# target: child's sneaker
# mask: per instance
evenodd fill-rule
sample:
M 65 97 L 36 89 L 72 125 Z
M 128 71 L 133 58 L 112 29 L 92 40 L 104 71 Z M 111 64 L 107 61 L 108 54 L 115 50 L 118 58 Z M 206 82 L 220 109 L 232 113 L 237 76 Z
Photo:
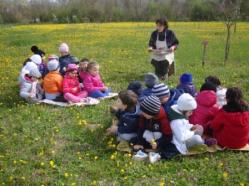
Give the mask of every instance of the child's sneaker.
M 137 161 L 142 161 L 146 159 L 147 157 L 148 159 L 148 155 L 144 152 L 141 150 L 137 151 L 137 152 L 134 156 L 133 154 L 133 159 Z
M 160 154 L 159 153 L 151 152 L 149 154 L 149 160 L 151 164 L 152 162 L 152 164 L 160 160 L 161 158 Z
M 208 147 L 209 146 L 217 145 L 217 140 L 214 138 L 209 138 L 205 139 L 205 143 Z

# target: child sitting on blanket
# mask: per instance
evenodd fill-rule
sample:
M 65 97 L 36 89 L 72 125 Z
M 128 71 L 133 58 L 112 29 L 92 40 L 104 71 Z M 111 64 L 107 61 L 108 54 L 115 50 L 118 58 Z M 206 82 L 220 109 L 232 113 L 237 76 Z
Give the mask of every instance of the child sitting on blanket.
M 226 94 L 226 96 L 227 104 L 223 106 L 223 107 L 218 113 L 215 117 L 211 124 L 211 129 L 212 127 L 214 137 L 217 139 L 218 143 L 220 146 L 229 148 L 234 149 L 238 149 L 243 147 L 247 144 L 249 143 L 249 108 L 247 103 L 243 100 L 243 96 L 241 91 L 238 87 L 234 87 L 232 88 L 228 88 Z
M 24 75 L 24 79 L 22 81 L 20 88 L 20 96 L 26 100 L 27 102 L 31 103 L 35 103 L 39 101 L 40 100 L 42 100 L 43 96 L 43 91 L 40 84 L 38 80 L 41 78 L 41 74 L 37 68 L 32 68 L 34 69 L 30 69 L 29 73 Z
M 203 84 L 200 90 L 200 91 L 196 97 L 197 105 L 197 109 L 193 111 L 193 113 L 190 117 L 189 121 L 193 124 L 201 124 L 204 129 L 204 131 L 207 135 L 209 132 L 209 126 L 212 121 L 219 110 L 218 106 L 216 103 L 217 98 L 216 93 L 216 87 L 211 83 L 207 82 Z
M 197 94 L 197 92 L 194 83 L 193 85 L 192 74 L 188 73 L 185 73 L 181 75 L 179 85 L 177 86 L 177 90 L 178 89 L 193 96 L 194 98 Z
M 47 67 L 49 71 L 49 73 L 44 77 L 43 86 L 45 93 L 45 98 L 51 100 L 55 100 L 60 97 L 61 97 L 62 93 L 62 88 L 63 78 L 59 71 L 60 68 L 58 58 L 57 60 L 55 56 L 54 58 L 50 59 L 50 60 L 47 65 Z
M 118 120 L 118 124 L 117 125 L 113 125 L 109 128 L 107 129 L 107 133 L 110 134 L 116 134 L 117 136 L 118 141 L 126 141 L 133 142 L 133 139 L 137 137 L 138 124 L 139 116 L 139 108 L 137 104 L 137 96 L 134 92 L 129 90 L 124 90 L 126 91 L 121 91 L 118 96 L 117 104 L 115 106 L 115 111 L 112 112 L 116 115 L 116 116 Z
M 110 91 L 105 85 L 102 81 L 99 72 L 99 68 L 100 68 L 98 63 L 94 62 L 90 62 L 87 67 L 87 72 L 84 78 L 83 83 L 85 89 L 88 93 L 89 96 L 95 98 L 100 98 L 105 97 L 109 95 Z
M 217 103 L 217 104 L 221 109 L 226 103 L 226 93 L 227 89 L 223 87 L 222 88 L 221 82 L 219 78 L 215 76 L 208 76 L 205 80 L 205 82 L 209 82 L 213 84 L 215 86 L 216 86 Z
M 31 47 L 31 50 L 33 53 L 34 54 L 40 55 L 42 59 L 42 63 L 39 65 L 39 70 L 41 73 L 43 78 L 48 72 L 47 65 L 45 61 L 46 56 L 45 58 L 46 53 L 40 49 L 35 45 Z
M 169 156 L 174 156 L 171 152 L 173 146 L 173 150 L 175 145 L 171 144 L 172 137 L 172 133 L 167 115 L 164 110 L 161 106 L 160 99 L 155 96 L 149 96 L 144 98 L 140 105 L 141 113 L 139 124 L 138 137 L 137 143 L 134 145 L 134 149 L 139 151 L 134 155 L 133 159 L 144 159 L 147 155 L 142 151 L 146 149 L 159 150 L 160 153 L 149 153 L 149 159 L 152 164 L 157 161 L 161 158 L 166 159 L 170 158 Z
M 78 66 L 75 64 L 70 64 L 68 66 L 67 65 L 66 74 L 63 81 L 63 89 L 64 97 L 68 102 L 77 103 L 82 102 L 88 95 L 88 94 L 85 90 L 81 90 L 80 84 L 78 76 Z
M 173 139 L 172 141 L 175 145 L 178 151 L 182 154 L 187 154 L 189 148 L 197 145 L 204 144 L 205 141 L 202 138 L 203 131 L 203 127 L 200 125 L 196 125 L 190 124 L 188 119 L 196 108 L 197 104 L 195 100 L 190 94 L 186 93 L 183 93 L 179 98 L 177 102 L 177 105 L 173 105 L 169 113 L 170 125 L 173 132 Z M 206 140 L 207 145 L 212 145 L 216 143 L 216 139 L 210 139 Z
M 84 58 L 80 60 L 79 65 L 79 70 L 80 82 L 84 82 L 83 81 L 87 72 L 87 67 L 89 63 L 89 60 L 86 58 Z

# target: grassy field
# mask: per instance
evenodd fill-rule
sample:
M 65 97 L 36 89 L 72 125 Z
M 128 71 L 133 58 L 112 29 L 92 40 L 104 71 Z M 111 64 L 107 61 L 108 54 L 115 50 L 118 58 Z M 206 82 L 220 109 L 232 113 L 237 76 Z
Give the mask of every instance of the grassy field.
M 146 50 L 149 37 L 154 27 L 153 23 L 112 23 L 108 24 L 47 25 L 13 26 L 0 26 L 0 155 L 0 185 L 115 185 L 238 185 L 242 186 L 249 184 L 249 153 L 237 152 L 221 152 L 214 154 L 207 154 L 190 157 L 178 157 L 170 161 L 151 165 L 145 162 L 133 162 L 129 154 L 123 154 L 115 150 L 115 139 L 105 137 L 105 130 L 110 124 L 112 119 L 109 113 L 109 107 L 114 101 L 107 100 L 95 107 L 79 108 L 60 108 L 43 105 L 29 105 L 22 101 L 18 95 L 17 76 L 24 60 L 31 55 L 30 46 L 34 44 L 45 50 L 47 54 L 53 53 L 57 54 L 59 42 L 67 42 L 71 47 L 71 53 L 79 58 L 86 57 L 96 59 L 101 65 L 101 71 L 103 78 L 107 85 L 117 92 L 125 88 L 130 80 L 142 80 L 145 73 L 153 70 L 149 62 L 149 56 Z M 170 79 L 169 85 L 173 87 L 177 84 L 179 75 L 184 72 L 191 72 L 194 76 L 194 81 L 199 88 L 205 77 L 209 75 L 216 75 L 221 78 L 225 86 L 238 86 L 242 88 L 247 100 L 249 100 L 249 33 L 249 23 L 238 23 L 237 32 L 232 35 L 232 43 L 230 57 L 227 65 L 223 66 L 223 61 L 225 37 L 225 28 L 223 23 L 170 23 L 170 27 L 174 30 L 181 43 L 176 53 L 177 75 Z M 203 69 L 201 63 L 202 47 L 201 43 L 205 38 L 209 41 L 207 52 L 207 65 Z M 101 128 L 95 131 L 91 131 L 86 128 L 90 124 L 101 124 Z

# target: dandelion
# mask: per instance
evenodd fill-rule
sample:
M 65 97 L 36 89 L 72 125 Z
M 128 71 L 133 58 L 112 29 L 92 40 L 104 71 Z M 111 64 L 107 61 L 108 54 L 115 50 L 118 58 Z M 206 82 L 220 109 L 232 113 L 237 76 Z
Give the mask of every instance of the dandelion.
M 53 160 L 50 160 L 50 166 L 53 168 L 57 167 L 56 166 Z
M 77 183 L 72 183 L 71 186 L 75 186 L 76 184 Z
M 164 179 L 161 179 L 159 185 L 160 186 L 165 186 L 165 182 Z
M 240 186 L 245 186 L 245 184 L 241 182 L 240 181 Z
M 23 180 L 24 182 L 26 178 L 24 176 L 20 178 Z
M 46 163 L 42 162 L 41 161 L 40 166 L 44 166 L 45 164 Z
M 123 170 L 122 168 L 120 171 L 121 174 L 124 174 L 125 172 L 124 168 Z
M 97 160 L 98 158 L 98 156 L 95 156 L 94 159 Z
M 65 171 L 64 175 L 66 178 L 70 175 L 66 172 Z
M 225 171 L 224 173 L 223 171 L 223 175 L 224 179 L 227 179 L 228 175 L 229 174 Z

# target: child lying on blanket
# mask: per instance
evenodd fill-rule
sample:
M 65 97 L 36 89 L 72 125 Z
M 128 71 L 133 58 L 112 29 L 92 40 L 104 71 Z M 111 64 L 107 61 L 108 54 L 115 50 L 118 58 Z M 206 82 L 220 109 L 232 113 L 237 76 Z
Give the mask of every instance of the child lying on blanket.
M 244 147 L 248 142 L 249 144 L 249 108 L 247 103 L 243 100 L 243 96 L 241 90 L 238 88 L 234 87 L 232 88 L 228 88 L 226 94 L 226 96 L 227 104 L 223 106 L 223 107 L 218 113 L 214 119 L 211 125 L 211 127 L 213 130 L 214 137 L 217 139 L 219 145 L 223 147 L 234 149 L 238 149 Z
M 83 82 L 85 90 L 87 91 L 89 96 L 95 98 L 100 98 L 105 97 L 109 95 L 110 91 L 105 85 L 102 81 L 99 72 L 99 68 L 100 68 L 98 63 L 94 62 L 90 62 L 87 67 L 87 72 L 84 78 Z
M 124 90 L 126 91 L 122 91 L 119 93 L 117 102 L 115 106 L 115 110 L 112 110 L 113 114 L 114 113 L 118 120 L 118 124 L 117 125 L 113 125 L 109 128 L 107 130 L 107 134 L 113 134 L 117 135 L 117 140 L 120 141 L 127 141 L 133 143 L 133 139 L 137 137 L 138 124 L 139 114 L 139 108 L 137 105 L 137 96 L 134 92 L 129 90 Z
M 24 79 L 22 81 L 20 89 L 20 96 L 26 100 L 27 102 L 31 103 L 35 103 L 42 99 L 43 97 L 43 91 L 38 80 L 41 78 L 41 74 L 37 68 L 34 68 L 30 70 L 28 74 L 24 75 Z
M 203 127 L 200 125 L 194 125 L 189 123 L 188 119 L 191 115 L 193 111 L 197 108 L 197 104 L 195 100 L 190 94 L 186 93 L 183 93 L 179 98 L 177 102 L 177 105 L 173 105 L 169 113 L 170 125 L 173 132 L 173 139 L 172 141 L 175 145 L 177 149 L 180 153 L 184 155 L 188 153 L 188 148 L 206 143 L 208 145 L 213 145 L 217 143 L 217 141 L 216 140 L 211 138 L 205 141 L 202 138 L 203 131 Z
M 78 66 L 75 64 L 69 64 L 68 67 L 67 65 L 66 74 L 63 80 L 63 89 L 64 97 L 68 102 L 77 103 L 82 101 L 86 99 L 83 98 L 86 98 L 88 94 L 87 93 L 85 90 L 81 90 L 81 89 L 78 76 Z

